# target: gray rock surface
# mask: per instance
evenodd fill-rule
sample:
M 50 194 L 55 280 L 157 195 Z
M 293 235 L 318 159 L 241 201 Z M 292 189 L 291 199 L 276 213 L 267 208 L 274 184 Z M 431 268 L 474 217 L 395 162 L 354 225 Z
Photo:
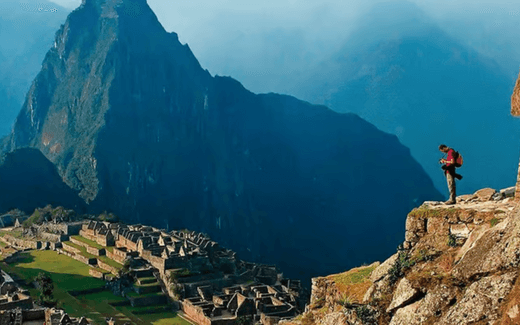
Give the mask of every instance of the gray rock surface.
M 481 189 L 474 193 L 481 201 L 487 201 L 491 200 L 491 199 L 496 192 L 497 191 L 491 188 L 483 188 L 485 189 Z
M 380 280 L 385 276 L 387 275 L 390 269 L 395 263 L 398 257 L 398 254 L 396 253 L 386 260 L 373 271 L 370 276 L 370 281 L 375 282 L 379 281 Z
M 392 312 L 392 311 L 401 307 L 407 304 L 420 295 L 420 291 L 412 287 L 412 284 L 406 278 L 400 279 L 400 281 L 394 293 L 392 301 L 390 305 L 387 309 L 387 312 Z
M 462 299 L 450 309 L 446 315 L 439 321 L 439 325 L 451 325 L 456 324 L 460 325 L 471 324 L 484 320 L 491 324 L 498 319 L 498 308 L 510 291 L 518 273 L 516 272 L 511 272 L 500 276 L 498 275 L 489 276 L 471 284 L 467 289 Z

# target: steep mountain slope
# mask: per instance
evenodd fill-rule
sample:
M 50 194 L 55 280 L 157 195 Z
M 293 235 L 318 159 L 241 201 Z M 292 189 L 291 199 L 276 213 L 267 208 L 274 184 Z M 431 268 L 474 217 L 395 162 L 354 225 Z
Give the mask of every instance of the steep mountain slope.
M 279 322 L 286 325 L 316 324 L 327 325 L 378 324 L 382 325 L 489 324 L 511 325 L 520 323 L 520 279 L 518 270 L 520 265 L 520 176 L 515 186 L 498 192 L 490 188 L 481 189 L 472 195 L 457 196 L 457 204 L 449 206 L 430 201 L 411 211 L 407 216 L 405 237 L 401 249 L 382 263 L 377 262 L 367 266 L 358 267 L 343 273 L 313 279 L 311 303 L 305 314 L 291 320 Z M 515 116 L 520 116 L 520 75 L 511 98 L 511 113 Z
M 507 113 L 508 97 L 513 86 L 509 72 L 504 73 L 498 65 L 475 51 L 464 46 L 441 30 L 438 25 L 412 3 L 400 1 L 380 4 L 363 17 L 356 32 L 351 35 L 340 52 L 312 72 L 311 76 L 299 80 L 291 94 L 314 103 L 324 104 L 339 112 L 354 112 L 384 131 L 396 134 L 403 143 L 411 149 L 412 154 L 424 167 L 438 189 L 445 190 L 445 180 L 437 162 L 441 155 L 437 149 L 439 144 L 444 143 L 457 149 L 463 153 L 467 163 L 461 171 L 465 178 L 458 185 L 459 193 L 469 193 L 486 186 L 500 188 L 509 186 L 510 175 L 515 172 L 518 156 L 517 148 L 520 144 L 520 129 L 516 120 L 510 119 Z M 500 160 L 496 155 L 500 151 Z
M 16 208 L 31 214 L 37 208 L 50 204 L 54 206 L 61 205 L 68 208 L 74 209 L 80 213 L 86 211 L 86 205 L 73 190 L 64 183 L 57 171 L 56 168 L 39 150 L 31 148 L 23 148 L 3 155 L 0 160 L 0 212 L 5 212 Z
M 55 46 L 47 53 L 40 72 L 33 83 L 9 139 L 5 140 L 7 150 L 28 146 L 40 149 L 56 166 L 64 181 L 88 203 L 91 210 L 109 210 L 132 222 L 144 222 L 162 227 L 187 228 L 208 232 L 216 240 L 238 252 L 242 258 L 277 264 L 291 276 L 303 278 L 343 268 L 392 251 L 402 235 L 402 216 L 419 202 L 442 197 L 424 171 L 395 136 L 384 133 L 354 114 L 338 114 L 323 106 L 315 106 L 288 96 L 274 94 L 254 95 L 233 78 L 213 77 L 201 67 L 187 45 L 180 45 L 176 33 L 166 33 L 145 0 L 88 0 L 69 15 L 66 24 L 57 32 Z M 371 192 L 384 193 L 377 206 L 372 203 Z M 336 257 L 331 263 L 324 259 L 326 255 Z
M 26 94 L 34 78 L 41 68 L 41 63 L 46 53 L 54 40 L 54 33 L 65 20 L 67 15 L 70 11 L 48 1 L 31 2 L 20 0 L 3 0 L 0 4 L 1 17 L 0 24 L 0 136 L 8 135 L 16 117 L 19 112 Z

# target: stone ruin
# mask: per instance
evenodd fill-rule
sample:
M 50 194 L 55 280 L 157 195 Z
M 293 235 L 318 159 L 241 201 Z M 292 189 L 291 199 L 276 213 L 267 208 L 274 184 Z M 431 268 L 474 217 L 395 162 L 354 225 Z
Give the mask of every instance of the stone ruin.
M 221 247 L 204 234 L 193 231 L 166 231 L 148 226 L 95 221 L 92 220 L 83 224 L 80 235 L 104 246 L 112 246 L 112 254 L 107 250 L 106 255 L 122 264 L 126 259 L 137 260 L 143 259 L 150 265 L 154 275 L 159 279 L 164 292 L 179 302 L 179 306 L 189 318 L 201 324 L 234 324 L 239 317 L 248 317 L 266 324 L 272 323 L 273 319 L 280 319 L 295 316 L 303 307 L 305 302 L 300 281 L 285 279 L 275 266 L 254 264 L 238 260 L 235 252 Z M 147 272 L 146 267 L 134 271 Z
M 306 301 L 300 281 L 285 279 L 276 267 L 245 262 L 238 259 L 235 252 L 221 246 L 204 234 L 193 231 L 170 231 L 142 225 L 128 225 L 116 222 L 90 220 L 59 222 L 51 220 L 25 230 L 24 239 L 7 237 L 18 246 L 40 249 L 52 249 L 64 252 L 61 247 L 69 240 L 74 244 L 85 246 L 90 254 L 103 255 L 123 265 L 128 259 L 132 265 L 143 264 L 132 268 L 132 273 L 137 281 L 140 273 L 147 277 L 152 276 L 156 278 L 164 295 L 172 299 L 176 307 L 183 310 L 187 317 L 201 324 L 232 324 L 242 317 L 256 320 L 264 324 L 274 324 L 274 320 L 294 316 L 302 309 Z M 99 249 L 78 241 L 69 236 L 79 235 L 108 249 Z M 133 305 L 151 305 L 157 297 L 130 299 Z M 98 266 L 116 275 L 118 271 L 111 268 L 98 260 Z M 109 281 L 114 278 L 101 274 L 102 278 Z M 59 316 L 53 316 L 56 323 Z

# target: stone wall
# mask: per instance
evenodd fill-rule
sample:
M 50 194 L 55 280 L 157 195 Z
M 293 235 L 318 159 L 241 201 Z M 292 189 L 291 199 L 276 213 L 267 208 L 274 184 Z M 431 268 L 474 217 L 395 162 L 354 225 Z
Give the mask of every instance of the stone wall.
M 118 273 L 118 270 L 116 268 L 109 265 L 99 260 L 97 260 L 97 263 L 99 267 L 112 273 L 115 275 L 119 274 Z
M 97 259 L 95 258 L 90 258 L 90 259 L 80 254 L 71 252 L 63 249 L 61 248 L 59 248 L 55 250 L 60 253 L 70 257 L 83 263 L 89 265 L 94 265 L 97 263 Z
M 211 319 L 205 315 L 204 314 L 203 309 L 197 306 L 195 306 L 188 302 L 183 301 L 181 304 L 181 308 L 184 313 L 191 319 L 195 321 L 197 324 L 202 325 L 212 325 Z
M 149 262 L 153 266 L 158 269 L 162 274 L 165 270 L 174 268 L 175 264 L 175 259 L 173 258 L 164 259 L 164 258 L 152 255 L 150 250 L 143 250 L 141 256 Z
M 26 248 L 33 249 L 39 249 L 43 246 L 40 245 L 42 245 L 40 241 L 34 241 L 21 239 L 13 237 L 10 235 L 5 235 L 4 237 L 7 242 L 12 245 L 20 247 L 26 249 Z
M 76 254 L 81 254 L 81 251 L 78 249 L 64 242 L 63 241 L 62 246 L 63 250 Z
M 90 268 L 89 270 L 89 274 L 94 277 L 97 278 L 103 279 L 104 281 L 105 277 L 104 272 L 101 271 L 101 270 L 94 268 Z
M 23 320 L 26 321 L 40 320 L 45 318 L 45 309 L 23 309 L 22 312 Z
M 23 295 L 24 294 L 17 293 L 20 299 L 16 301 L 4 302 L 0 304 L 0 310 L 8 310 L 18 308 L 18 307 L 24 309 L 29 309 L 33 308 L 33 302 L 31 297 Z
M 105 251 L 106 256 L 112 260 L 113 260 L 121 264 L 124 264 L 126 257 L 127 256 L 120 256 L 122 255 L 115 253 L 119 250 L 114 249 L 113 252 L 111 252 L 108 250 Z
M 92 230 L 86 230 L 82 229 L 81 231 L 80 229 L 79 235 L 81 235 L 83 237 L 93 241 L 96 241 L 96 236 L 94 235 Z
M 46 232 L 43 232 L 43 231 L 39 233 L 39 237 L 43 240 L 51 242 L 57 242 L 70 240 L 68 235 L 63 235 Z
M 69 236 L 74 235 L 78 235 L 80 230 L 81 230 L 83 224 L 82 222 L 64 223 L 57 223 L 47 222 L 42 226 L 48 229 L 50 233 L 62 233 Z
M 122 236 L 118 236 L 118 238 L 116 242 L 115 243 L 116 246 L 120 247 L 124 247 L 128 249 L 128 250 L 137 251 L 137 244 L 129 240 Z
M 93 247 L 87 245 L 86 248 L 87 252 L 93 255 L 98 256 L 102 256 L 106 255 L 106 250 L 104 249 L 100 249 Z

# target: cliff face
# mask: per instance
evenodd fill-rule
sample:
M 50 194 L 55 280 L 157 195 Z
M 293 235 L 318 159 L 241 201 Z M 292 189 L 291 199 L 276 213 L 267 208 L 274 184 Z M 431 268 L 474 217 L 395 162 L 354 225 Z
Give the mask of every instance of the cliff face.
M 511 100 L 511 114 L 514 116 L 520 116 L 520 74 L 517 80 L 513 93 Z
M 511 197 L 506 198 L 495 195 L 492 200 L 493 189 L 486 189 L 473 195 L 459 197 L 457 205 L 447 206 L 429 201 L 409 213 L 406 223 L 406 237 L 403 248 L 384 262 L 351 270 L 343 274 L 314 279 L 311 304 L 302 318 L 285 324 L 390 324 L 394 325 L 433 324 L 516 324 L 520 321 L 519 304 L 520 281 L 518 271 L 520 264 L 520 212 Z M 506 195 L 512 195 L 515 189 L 509 188 Z
M 323 106 L 315 106 L 288 96 L 273 94 L 256 95 L 244 89 L 240 83 L 228 77 L 213 77 L 201 67 L 187 45 L 180 44 L 176 34 L 166 32 L 144 0 L 87 0 L 71 14 L 57 33 L 54 45 L 48 53 L 32 86 L 5 147 L 10 150 L 27 146 L 39 149 L 52 162 L 67 185 L 77 192 L 93 212 L 105 210 L 114 212 L 127 221 L 146 223 L 161 227 L 188 228 L 209 233 L 212 238 L 237 251 L 241 258 L 276 264 L 290 276 L 304 278 L 314 274 L 324 274 L 364 261 L 367 256 L 386 256 L 397 245 L 404 231 L 395 220 L 427 198 L 442 199 L 425 172 L 396 137 L 382 132 L 354 114 L 338 114 Z M 384 194 L 376 206 L 371 203 L 370 192 L 376 190 Z M 335 256 L 332 262 L 324 261 L 324 255 Z M 362 250 L 352 248 L 362 245 Z
M 42 207 L 50 204 L 56 206 L 60 205 L 71 209 L 75 209 L 78 213 L 82 213 L 86 211 L 86 204 L 78 195 L 78 194 L 65 184 L 54 166 L 39 150 L 31 148 L 22 148 L 6 154 L 0 157 L 0 212 L 3 212 L 14 209 L 19 209 L 31 214 L 35 208 Z

